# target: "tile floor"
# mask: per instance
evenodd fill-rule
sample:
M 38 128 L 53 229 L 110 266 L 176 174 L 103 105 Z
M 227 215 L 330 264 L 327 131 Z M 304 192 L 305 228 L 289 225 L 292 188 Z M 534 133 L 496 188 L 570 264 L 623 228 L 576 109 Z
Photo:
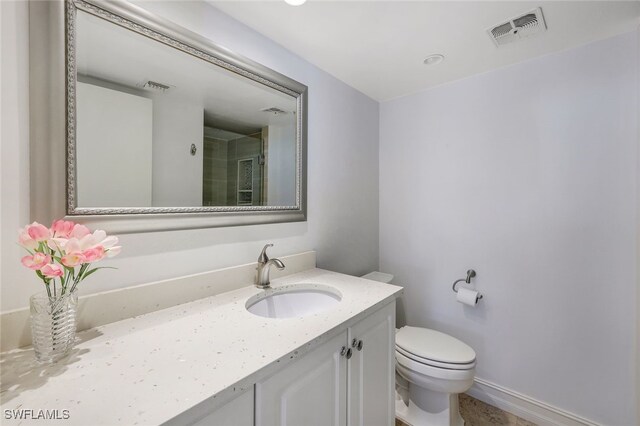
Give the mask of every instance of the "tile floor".
M 459 397 L 461 415 L 465 421 L 465 426 L 487 426 L 494 425 L 517 426 L 536 426 L 535 423 L 528 421 L 471 397 L 462 393 Z M 396 419 L 396 426 L 407 426 L 402 422 Z

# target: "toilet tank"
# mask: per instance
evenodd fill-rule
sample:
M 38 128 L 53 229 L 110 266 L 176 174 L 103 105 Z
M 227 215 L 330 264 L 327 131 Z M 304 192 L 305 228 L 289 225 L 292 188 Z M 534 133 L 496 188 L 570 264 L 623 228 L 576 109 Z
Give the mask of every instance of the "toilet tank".
M 389 274 L 377 271 L 374 271 L 362 276 L 362 278 L 380 282 L 387 283 L 391 283 L 394 277 L 392 274 Z

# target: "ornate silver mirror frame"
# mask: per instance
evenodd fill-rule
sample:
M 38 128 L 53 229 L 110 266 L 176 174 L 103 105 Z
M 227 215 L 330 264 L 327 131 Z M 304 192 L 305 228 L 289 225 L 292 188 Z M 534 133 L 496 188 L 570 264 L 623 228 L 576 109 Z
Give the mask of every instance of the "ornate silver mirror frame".
M 197 34 L 124 1 L 55 0 L 43 2 L 30 2 L 30 99 L 31 215 L 33 219 L 45 223 L 61 217 L 115 233 L 141 232 L 301 221 L 306 220 L 307 106 L 307 87 L 300 83 L 255 62 L 230 51 Z M 75 56 L 75 23 L 78 9 L 84 11 L 264 85 L 295 97 L 297 108 L 295 206 L 172 207 L 94 208 L 78 207 L 76 203 L 75 158 L 76 111 L 75 106 L 76 67 Z

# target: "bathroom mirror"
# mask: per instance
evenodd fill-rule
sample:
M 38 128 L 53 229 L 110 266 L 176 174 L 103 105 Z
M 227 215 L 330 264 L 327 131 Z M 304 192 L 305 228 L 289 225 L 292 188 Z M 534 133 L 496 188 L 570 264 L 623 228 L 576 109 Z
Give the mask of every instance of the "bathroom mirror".
M 41 6 L 37 19 L 62 20 L 64 29 L 65 124 L 64 147 L 64 191 L 54 191 L 65 195 L 65 215 L 79 222 L 95 222 L 111 231 L 131 232 L 296 221 L 306 220 L 306 86 L 250 60 L 235 54 L 202 37 L 127 2 L 95 2 L 69 0 Z M 60 47 L 44 39 L 44 30 L 34 30 L 37 43 L 59 52 Z M 37 135 L 42 133 L 42 121 L 34 121 L 32 113 L 32 127 Z M 39 203 L 41 197 L 36 197 L 31 206 L 38 212 L 44 212 Z M 31 180 L 43 180 L 37 164 Z M 56 89 L 41 87 L 35 89 L 37 96 Z M 62 168 L 51 164 L 48 169 L 53 172 Z M 51 67 L 55 69 L 57 61 L 49 59 Z M 51 176 L 52 182 L 60 182 L 59 176 Z M 45 148 L 52 151 L 54 142 Z

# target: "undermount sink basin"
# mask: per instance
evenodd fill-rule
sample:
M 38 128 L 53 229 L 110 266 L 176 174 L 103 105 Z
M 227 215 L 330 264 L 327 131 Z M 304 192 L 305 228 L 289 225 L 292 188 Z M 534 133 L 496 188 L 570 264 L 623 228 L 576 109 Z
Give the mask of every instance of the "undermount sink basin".
M 330 286 L 319 284 L 300 283 L 266 290 L 250 298 L 246 304 L 246 309 L 251 313 L 260 316 L 270 318 L 283 318 L 302 317 L 327 310 L 338 304 L 342 298 L 341 293 L 336 289 Z

